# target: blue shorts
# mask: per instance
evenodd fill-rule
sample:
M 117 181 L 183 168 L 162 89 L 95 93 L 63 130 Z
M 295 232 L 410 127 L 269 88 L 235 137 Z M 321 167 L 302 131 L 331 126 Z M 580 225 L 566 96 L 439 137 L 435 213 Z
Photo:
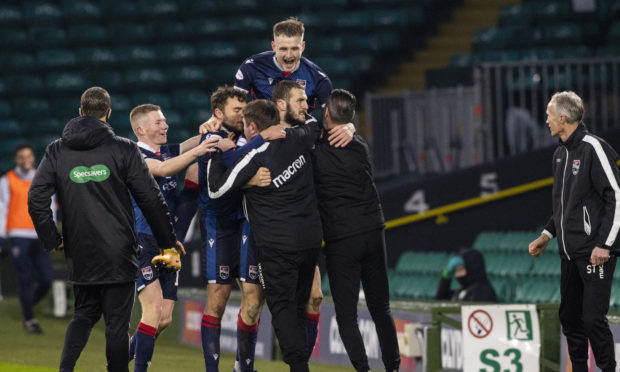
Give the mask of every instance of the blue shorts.
M 152 258 L 160 254 L 160 249 L 153 235 L 141 233 L 137 233 L 138 242 L 142 249 L 138 259 L 139 269 L 139 274 L 136 286 L 138 293 L 148 285 L 159 279 L 163 298 L 176 301 L 177 299 L 177 292 L 179 271 L 174 273 L 160 272 L 151 262 Z
M 201 212 L 201 229 L 203 238 L 204 266 L 208 283 L 227 284 L 232 284 L 236 277 L 242 281 L 258 285 L 258 265 L 254 251 L 254 246 L 249 224 L 245 219 L 235 219 L 219 218 L 211 211 Z

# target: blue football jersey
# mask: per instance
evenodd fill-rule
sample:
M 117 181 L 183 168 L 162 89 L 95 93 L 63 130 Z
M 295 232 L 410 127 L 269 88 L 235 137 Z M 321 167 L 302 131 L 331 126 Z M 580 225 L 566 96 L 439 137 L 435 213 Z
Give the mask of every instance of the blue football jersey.
M 207 168 L 209 157 L 209 153 L 198 158 L 199 170 L 199 190 L 198 205 L 203 210 L 209 210 L 219 217 L 225 218 L 233 220 L 243 218 L 241 206 L 241 202 L 243 194 L 241 190 L 236 191 L 217 199 L 210 199 L 208 193 Z M 248 142 L 243 134 L 238 137 L 236 143 L 237 149 L 227 151 L 223 154 L 222 159 L 227 167 L 234 165 L 238 159 L 253 149 L 260 147 L 264 142 L 263 138 L 259 135 L 255 136 L 252 140 Z M 213 137 L 220 139 L 227 138 L 228 132 L 224 129 L 214 133 L 208 133 L 202 136 L 201 141 Z
M 178 182 L 177 175 L 166 177 L 154 177 L 168 206 L 171 216 L 175 216 L 176 207 L 178 199 L 178 189 L 177 191 Z M 165 161 L 173 157 L 180 155 L 181 149 L 181 144 L 176 144 L 162 145 L 158 153 L 144 143 L 138 141 L 138 145 L 144 159 L 155 159 L 161 161 Z M 145 217 L 140 209 L 132 198 L 132 203 L 134 208 L 134 212 L 136 220 L 136 229 L 138 233 L 152 234 L 152 231 Z
M 308 100 L 308 104 L 311 109 L 315 108 L 317 103 L 321 107 L 326 101 L 333 88 L 329 77 L 315 64 L 303 56 L 296 70 L 292 72 L 287 76 L 278 64 L 276 59 L 275 52 L 271 51 L 267 51 L 256 55 L 245 60 L 238 70 L 235 76 L 235 87 L 246 92 L 253 99 L 264 99 L 271 100 L 273 87 L 280 81 L 286 79 L 298 82 L 305 90 Z

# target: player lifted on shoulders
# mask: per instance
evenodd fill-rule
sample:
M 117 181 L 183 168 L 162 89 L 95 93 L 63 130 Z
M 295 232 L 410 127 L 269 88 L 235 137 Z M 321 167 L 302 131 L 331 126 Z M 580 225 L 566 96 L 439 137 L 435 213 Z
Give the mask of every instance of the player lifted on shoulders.
M 136 221 L 137 238 L 142 250 L 139 257 L 139 275 L 137 285 L 138 296 L 142 307 L 142 317 L 135 333 L 130 342 L 130 358 L 135 357 L 134 371 L 146 371 L 151 360 L 156 337 L 171 323 L 174 304 L 177 298 L 178 272 L 167 272 L 159 269 L 150 261 L 161 253 L 150 227 L 140 209 L 132 199 Z M 164 197 L 172 216 L 176 216 L 176 207 L 178 199 L 176 174 L 184 169 L 199 156 L 211 151 L 217 140 L 206 141 L 199 144 L 200 136 L 195 136 L 180 144 L 166 144 L 168 127 L 166 119 L 158 105 L 144 104 L 134 108 L 130 114 L 132 128 L 138 140 L 138 145 L 150 172 L 154 177 Z M 174 256 L 184 252 L 183 246 L 179 244 L 180 252 L 169 252 Z M 182 235 L 178 237 L 179 241 L 183 239 Z

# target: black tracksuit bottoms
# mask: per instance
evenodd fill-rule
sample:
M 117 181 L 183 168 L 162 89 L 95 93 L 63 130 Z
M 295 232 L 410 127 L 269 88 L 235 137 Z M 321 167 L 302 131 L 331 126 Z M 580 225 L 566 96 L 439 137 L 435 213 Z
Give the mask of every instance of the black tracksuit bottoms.
M 320 248 L 301 250 L 280 250 L 271 248 L 257 247 L 259 260 L 259 277 L 262 284 L 267 305 L 272 315 L 272 323 L 283 354 L 283 359 L 290 367 L 290 372 L 308 372 L 308 351 L 305 315 L 307 302 L 310 295 L 314 274 Z
M 559 312 L 559 318 L 567 341 L 573 372 L 587 372 L 588 348 L 588 339 L 590 342 L 597 366 L 604 372 L 613 372 L 616 367 L 613 338 L 606 317 L 609 307 L 611 288 L 616 261 L 616 257 L 612 257 L 603 265 L 590 265 L 588 256 L 571 260 L 562 260 L 561 267 L 561 302 Z
M 128 283 L 101 285 L 74 285 L 75 304 L 74 315 L 67 329 L 60 365 L 59 372 L 69 372 L 74 370 L 75 364 L 87 342 L 92 328 L 103 314 L 105 324 L 107 371 L 112 372 L 127 372 L 129 357 L 129 325 L 135 292 L 135 282 Z
M 354 368 L 358 371 L 366 371 L 370 370 L 365 349 L 358 325 L 357 306 L 359 297 L 360 281 L 362 282 L 367 306 L 375 325 L 382 354 L 382 359 L 387 372 L 398 370 L 400 363 L 400 357 L 396 331 L 389 304 L 389 289 L 387 272 L 385 238 L 383 229 L 378 229 L 345 238 L 340 240 L 327 242 L 324 248 L 331 292 L 335 306 L 336 316 L 340 335 L 348 355 Z

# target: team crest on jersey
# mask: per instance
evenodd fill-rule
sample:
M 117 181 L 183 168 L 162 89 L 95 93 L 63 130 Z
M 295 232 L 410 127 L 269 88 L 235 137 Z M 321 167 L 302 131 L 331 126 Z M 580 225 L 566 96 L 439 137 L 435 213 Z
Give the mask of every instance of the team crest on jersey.
M 145 280 L 152 280 L 153 278 L 153 274 L 152 267 L 150 266 L 146 267 L 141 268 L 142 276 L 143 276 Z
M 219 269 L 219 275 L 221 279 L 225 280 L 229 278 L 229 266 L 220 266 Z
M 258 266 L 252 265 L 250 265 L 249 268 L 248 273 L 250 278 L 254 280 L 256 280 L 258 277 Z
M 572 171 L 573 175 L 577 175 L 580 167 L 580 160 L 573 160 Z
M 306 87 L 307 82 L 306 80 L 298 79 L 295 81 L 305 89 Z

